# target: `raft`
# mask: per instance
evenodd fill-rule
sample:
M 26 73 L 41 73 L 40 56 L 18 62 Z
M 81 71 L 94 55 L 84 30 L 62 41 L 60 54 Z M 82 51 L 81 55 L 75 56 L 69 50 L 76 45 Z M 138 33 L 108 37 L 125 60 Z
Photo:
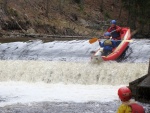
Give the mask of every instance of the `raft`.
M 129 28 L 122 28 L 122 34 L 120 34 L 121 40 L 121 42 L 117 47 L 113 49 L 112 53 L 108 54 L 110 55 L 105 56 L 97 56 L 100 55 L 100 51 L 101 53 L 100 49 L 95 52 L 95 53 L 91 58 L 91 59 L 95 59 L 99 60 L 100 57 L 101 57 L 102 60 L 106 61 L 113 60 L 117 60 L 122 54 L 126 49 L 128 47 L 129 43 L 129 42 L 125 40 L 131 40 L 131 33 Z

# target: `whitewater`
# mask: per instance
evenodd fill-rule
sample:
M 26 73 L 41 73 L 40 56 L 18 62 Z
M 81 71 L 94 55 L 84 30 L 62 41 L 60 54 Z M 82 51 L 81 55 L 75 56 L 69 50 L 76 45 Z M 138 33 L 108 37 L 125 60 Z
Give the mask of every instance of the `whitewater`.
M 97 42 L 91 45 L 90 45 L 87 40 L 58 41 L 44 43 L 40 40 L 25 42 L 18 42 L 6 43 L 0 44 L 0 109 L 0 113 L 17 113 L 15 112 L 24 113 L 87 113 L 112 113 L 116 112 L 117 108 L 121 103 L 118 98 L 117 91 L 119 87 L 128 85 L 132 81 L 148 73 L 148 63 L 150 56 L 150 40 L 134 40 L 130 45 L 129 50 L 126 58 L 119 63 L 114 61 L 106 62 L 102 62 L 98 64 L 94 64 L 90 62 L 91 51 L 96 51 L 99 47 Z M 141 103 L 144 107 L 148 113 L 150 108 L 148 104 Z

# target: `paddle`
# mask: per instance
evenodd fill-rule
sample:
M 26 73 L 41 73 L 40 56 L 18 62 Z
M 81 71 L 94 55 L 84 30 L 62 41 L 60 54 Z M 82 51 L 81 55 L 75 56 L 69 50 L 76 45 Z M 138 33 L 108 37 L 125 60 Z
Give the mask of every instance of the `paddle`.
M 95 37 L 89 40 L 90 45 L 91 44 L 97 41 L 99 39 Z M 110 32 L 110 34 L 116 31 L 117 30 L 112 30 L 114 31 Z M 112 39 L 112 37 L 109 38 Z M 103 35 L 103 37 L 104 37 L 104 36 Z
M 90 39 L 89 42 L 91 44 L 92 44 L 97 41 L 98 41 L 99 38 L 93 37 L 95 38 Z M 138 32 L 140 30 L 138 29 L 136 30 L 135 30 L 131 33 L 131 37 L 132 36 Z M 122 41 L 129 42 L 133 42 L 133 40 L 114 40 L 117 41 Z M 115 29 L 114 31 L 110 32 L 112 33 L 116 31 Z
M 99 40 L 100 39 L 95 37 L 89 40 L 90 45 L 91 44 L 92 44 Z M 133 42 L 133 40 L 114 40 L 117 41 L 122 41 L 129 42 Z
M 94 42 L 98 41 L 98 38 L 95 37 L 89 40 L 90 45 L 91 44 L 96 43 Z

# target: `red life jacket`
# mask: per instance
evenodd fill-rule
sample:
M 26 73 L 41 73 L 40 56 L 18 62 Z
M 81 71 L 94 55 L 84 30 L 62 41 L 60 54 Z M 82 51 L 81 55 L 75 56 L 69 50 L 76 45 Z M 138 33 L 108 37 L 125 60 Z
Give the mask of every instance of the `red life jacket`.
M 112 33 L 111 34 L 113 39 L 117 39 L 120 40 L 121 39 L 120 36 L 120 32 L 116 31 Z M 120 27 L 116 25 L 115 27 L 111 27 L 106 31 L 111 32 L 119 28 L 120 28 Z
M 132 109 L 132 113 L 145 113 L 145 112 L 144 108 L 140 105 L 136 103 L 134 103 L 130 105 Z

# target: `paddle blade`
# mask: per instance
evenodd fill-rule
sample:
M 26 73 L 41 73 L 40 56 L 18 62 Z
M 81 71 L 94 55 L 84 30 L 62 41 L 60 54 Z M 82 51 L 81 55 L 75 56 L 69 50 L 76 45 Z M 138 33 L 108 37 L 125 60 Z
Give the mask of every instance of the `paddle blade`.
M 97 38 L 93 38 L 89 40 L 90 45 L 91 44 L 97 41 L 99 39 Z

